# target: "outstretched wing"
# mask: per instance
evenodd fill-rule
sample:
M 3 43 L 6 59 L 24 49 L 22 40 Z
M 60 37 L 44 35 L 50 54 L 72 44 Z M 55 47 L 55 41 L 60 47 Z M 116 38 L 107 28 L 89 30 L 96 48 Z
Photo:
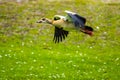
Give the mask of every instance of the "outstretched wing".
M 62 40 L 66 38 L 69 32 L 65 30 L 62 29 L 64 28 L 61 28 L 55 27 L 55 31 L 53 40 L 55 43 L 59 43 L 61 41 L 62 43 Z
M 76 27 L 80 27 L 83 28 L 85 26 L 86 20 L 85 18 L 75 13 L 69 11 L 65 11 L 72 20 L 74 24 Z

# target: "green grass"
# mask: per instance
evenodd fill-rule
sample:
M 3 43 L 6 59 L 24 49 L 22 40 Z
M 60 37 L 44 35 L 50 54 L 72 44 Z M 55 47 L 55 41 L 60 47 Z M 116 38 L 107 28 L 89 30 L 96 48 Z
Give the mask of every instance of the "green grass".
M 118 80 L 120 77 L 120 8 L 119 3 L 109 3 L 107 4 L 91 0 L 75 0 L 53 1 L 51 2 L 42 0 L 38 1 L 30 1 L 27 3 L 23 3 L 19 4 L 14 2 L 1 2 L 0 5 L 0 80 Z M 70 32 L 67 38 L 62 43 L 56 44 L 52 41 L 54 32 L 54 27 L 50 25 L 41 24 L 37 24 L 36 21 L 43 17 L 52 18 L 55 14 L 66 15 L 63 10 L 68 10 L 76 12 L 83 16 L 87 18 L 87 23 L 85 24 L 92 26 L 94 29 L 94 36 L 91 37 L 82 33 L 76 32 Z

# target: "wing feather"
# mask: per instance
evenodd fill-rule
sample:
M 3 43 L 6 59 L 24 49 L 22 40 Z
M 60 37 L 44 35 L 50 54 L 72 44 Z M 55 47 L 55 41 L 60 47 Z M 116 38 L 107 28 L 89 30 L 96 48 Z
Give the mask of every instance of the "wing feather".
M 69 32 L 65 30 L 62 29 L 64 28 L 61 28 L 55 27 L 55 31 L 53 40 L 55 43 L 59 43 L 61 40 L 61 43 L 64 38 L 65 40 L 65 36 L 66 38 Z
M 75 26 L 75 27 L 79 27 L 83 28 L 85 26 L 86 20 L 85 18 L 81 16 L 76 13 L 75 13 L 68 11 L 64 11 L 68 14 L 69 18 L 70 16 L 72 20 Z

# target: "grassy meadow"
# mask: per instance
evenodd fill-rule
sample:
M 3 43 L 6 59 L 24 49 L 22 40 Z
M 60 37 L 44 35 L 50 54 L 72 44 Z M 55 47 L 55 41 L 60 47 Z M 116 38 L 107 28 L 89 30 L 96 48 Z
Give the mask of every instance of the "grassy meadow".
M 120 3 L 104 3 L 99 1 L 89 0 L 31 0 L 28 2 L 24 2 L 20 3 L 7 1 L 0 1 L 0 80 L 119 80 L 120 76 Z M 50 18 L 52 19 L 54 15 L 58 14 L 61 15 L 66 15 L 65 10 L 69 10 L 77 13 L 85 17 L 87 21 L 86 25 L 92 26 L 94 29 L 94 35 L 91 37 L 80 32 L 76 31 L 70 32 L 68 36 L 62 43 L 56 44 L 53 42 L 54 28 L 53 26 L 46 24 L 39 24 L 35 22 L 44 17 Z

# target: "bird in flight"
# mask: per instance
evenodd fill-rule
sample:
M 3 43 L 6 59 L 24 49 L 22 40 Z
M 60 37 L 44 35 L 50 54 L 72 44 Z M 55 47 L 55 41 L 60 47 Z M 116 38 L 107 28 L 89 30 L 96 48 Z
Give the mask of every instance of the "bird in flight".
M 37 21 L 37 23 L 47 23 L 53 25 L 55 28 L 53 41 L 56 43 L 62 42 L 67 36 L 68 35 L 70 30 L 77 30 L 82 32 L 91 36 L 93 35 L 93 28 L 89 26 L 87 26 L 85 25 L 86 21 L 86 19 L 85 18 L 81 16 L 76 13 L 69 11 L 66 10 L 65 12 L 68 14 L 66 16 L 56 15 L 55 15 L 53 19 L 43 18 L 42 19 Z

